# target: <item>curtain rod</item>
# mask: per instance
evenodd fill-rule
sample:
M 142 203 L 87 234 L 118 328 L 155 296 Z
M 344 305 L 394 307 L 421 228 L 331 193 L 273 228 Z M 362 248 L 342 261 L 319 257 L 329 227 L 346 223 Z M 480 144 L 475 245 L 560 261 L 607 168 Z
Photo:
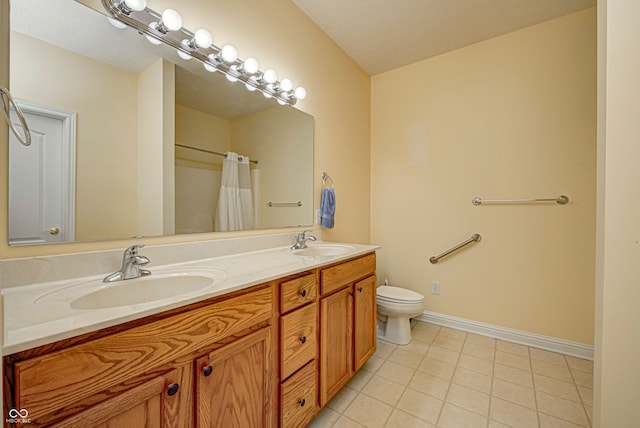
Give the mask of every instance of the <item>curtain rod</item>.
M 198 151 L 210 154 L 226 157 L 226 153 L 224 153 L 198 148 L 175 143 L 175 146 Z M 258 160 L 250 160 L 251 163 L 258 164 Z

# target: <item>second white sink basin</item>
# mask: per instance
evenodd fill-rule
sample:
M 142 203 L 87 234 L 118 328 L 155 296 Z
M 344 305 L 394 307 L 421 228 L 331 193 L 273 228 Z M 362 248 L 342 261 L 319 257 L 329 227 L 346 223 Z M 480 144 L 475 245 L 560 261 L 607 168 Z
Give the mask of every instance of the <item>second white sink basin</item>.
M 102 309 L 146 303 L 187 294 L 202 290 L 213 285 L 216 279 L 227 276 L 225 271 L 209 270 L 172 273 L 155 274 L 135 279 L 119 281 L 102 285 L 96 290 L 73 299 L 70 303 L 71 308 L 78 309 Z
M 292 250 L 292 254 L 299 256 L 311 256 L 309 257 L 317 256 L 315 257 L 324 256 L 337 256 L 342 255 L 354 250 L 354 247 L 348 245 L 336 244 L 312 244 L 307 246 L 307 248 L 296 250 Z

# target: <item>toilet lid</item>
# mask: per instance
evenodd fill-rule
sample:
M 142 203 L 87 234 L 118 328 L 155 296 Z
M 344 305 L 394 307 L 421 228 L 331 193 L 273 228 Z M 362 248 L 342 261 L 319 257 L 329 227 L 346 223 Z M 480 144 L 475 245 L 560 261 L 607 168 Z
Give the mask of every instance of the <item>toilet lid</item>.
M 393 286 L 381 286 L 377 288 L 377 297 L 382 300 L 393 302 L 420 302 L 424 301 L 424 296 L 416 292 L 411 290 Z

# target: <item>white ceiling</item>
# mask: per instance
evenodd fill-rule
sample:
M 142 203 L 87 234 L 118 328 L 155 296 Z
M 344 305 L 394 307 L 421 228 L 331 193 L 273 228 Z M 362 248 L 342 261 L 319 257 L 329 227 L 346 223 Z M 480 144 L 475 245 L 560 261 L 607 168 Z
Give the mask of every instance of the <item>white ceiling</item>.
M 367 74 L 374 75 L 425 59 L 446 52 L 584 9 L 596 5 L 596 0 L 292 0 L 301 9 L 348 54 Z

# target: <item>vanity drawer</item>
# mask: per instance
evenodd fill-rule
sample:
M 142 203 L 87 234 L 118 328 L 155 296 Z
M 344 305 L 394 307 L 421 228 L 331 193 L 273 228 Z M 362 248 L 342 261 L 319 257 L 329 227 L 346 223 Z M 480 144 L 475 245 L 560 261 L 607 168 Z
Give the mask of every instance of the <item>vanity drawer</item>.
M 317 286 L 315 272 L 302 277 L 280 283 L 280 297 L 281 313 L 285 313 L 311 302 L 315 301 L 317 297 Z
M 302 369 L 285 382 L 280 385 L 281 411 L 281 427 L 303 427 L 315 416 L 317 404 L 317 366 L 315 360 L 309 363 Z
M 376 269 L 376 255 L 374 253 L 321 270 L 321 294 L 325 295 L 367 276 L 374 274 Z
M 88 397 L 114 387 L 171 362 L 180 357 L 206 347 L 272 318 L 275 307 L 274 295 L 272 287 L 262 287 L 257 290 L 172 316 L 48 354 L 15 363 L 14 367 L 15 381 L 15 404 L 17 409 L 28 408 L 30 418 L 35 420 L 42 416 L 72 405 L 82 397 Z
M 297 310 L 281 317 L 281 379 L 285 379 L 309 361 L 316 358 L 317 352 L 317 302 Z

